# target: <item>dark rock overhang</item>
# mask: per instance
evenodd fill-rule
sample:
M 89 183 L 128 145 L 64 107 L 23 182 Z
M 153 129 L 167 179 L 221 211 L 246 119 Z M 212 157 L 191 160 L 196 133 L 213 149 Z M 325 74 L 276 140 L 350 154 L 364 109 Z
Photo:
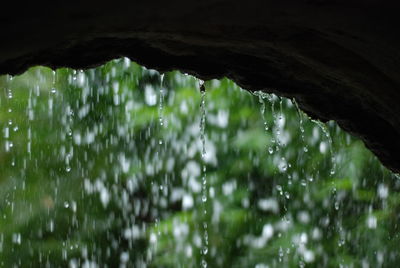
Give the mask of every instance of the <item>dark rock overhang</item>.
M 247 90 L 261 90 L 296 99 L 300 107 L 312 117 L 325 121 L 334 120 L 344 129 L 361 138 L 386 166 L 396 172 L 400 172 L 400 73 L 400 55 L 399 4 L 394 1 L 364 0 L 287 0 L 275 1 L 265 0 L 233 1 L 221 0 L 185 1 L 146 1 L 106 2 L 89 0 L 82 3 L 56 3 L 48 4 L 33 2 L 29 6 L 18 6 L 1 12 L 0 73 L 18 74 L 35 65 L 43 65 L 53 67 L 89 68 L 115 58 L 125 56 L 145 66 L 162 71 L 177 69 L 204 79 L 228 77 Z

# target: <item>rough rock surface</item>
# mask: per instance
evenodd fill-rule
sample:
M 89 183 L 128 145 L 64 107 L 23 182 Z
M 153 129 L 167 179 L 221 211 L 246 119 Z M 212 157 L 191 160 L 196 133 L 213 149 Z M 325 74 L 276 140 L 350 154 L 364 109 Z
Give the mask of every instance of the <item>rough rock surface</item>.
M 48 4 L 35 1 L 26 6 L 5 9 L 1 12 L 0 73 L 19 74 L 35 64 L 56 67 L 86 68 L 95 66 L 117 57 L 126 56 L 143 65 L 163 71 L 177 69 L 197 76 L 204 79 L 229 77 L 247 90 L 263 90 L 296 99 L 300 107 L 311 116 L 325 121 L 333 119 L 344 129 L 362 138 L 369 149 L 373 151 L 385 165 L 395 171 L 400 172 L 400 74 L 400 18 L 398 14 L 400 2 L 377 0 L 251 0 L 244 1 L 222 0 L 184 1 L 179 0 L 118 1 L 108 2 L 89 0 L 73 3 L 67 1 Z

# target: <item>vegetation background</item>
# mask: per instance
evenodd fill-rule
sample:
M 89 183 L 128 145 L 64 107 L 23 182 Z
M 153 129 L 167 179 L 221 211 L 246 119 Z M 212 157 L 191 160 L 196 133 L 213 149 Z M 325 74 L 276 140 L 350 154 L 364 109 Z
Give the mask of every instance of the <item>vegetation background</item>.
M 253 95 L 226 79 L 205 82 L 205 111 L 201 110 L 200 80 L 178 72 L 162 74 L 144 68 L 126 59 L 119 59 L 94 69 L 79 71 L 68 69 L 52 70 L 38 66 L 17 77 L 0 77 L 0 127 L 2 131 L 0 142 L 0 266 L 8 267 L 197 267 L 201 265 L 211 267 L 395 267 L 400 263 L 398 225 L 400 212 L 399 179 L 384 168 L 359 140 L 344 132 L 332 121 L 326 125 L 311 120 L 289 100 L 261 93 Z M 200 125 L 203 111 L 205 115 L 204 141 L 206 154 L 202 157 L 203 143 Z

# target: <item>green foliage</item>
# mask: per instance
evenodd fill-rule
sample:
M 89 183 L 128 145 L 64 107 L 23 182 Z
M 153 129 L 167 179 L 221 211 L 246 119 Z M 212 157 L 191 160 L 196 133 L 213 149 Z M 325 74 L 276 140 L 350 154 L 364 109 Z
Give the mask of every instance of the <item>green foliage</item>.
M 54 73 L 49 69 L 36 66 L 17 78 L 1 77 L 0 120 L 2 135 L 0 142 L 0 164 L 3 168 L 0 177 L 0 266 L 5 267 L 66 267 L 91 266 L 110 267 L 199 267 L 203 259 L 211 267 L 316 267 L 347 266 L 394 267 L 400 260 L 397 248 L 399 241 L 398 229 L 400 196 L 398 192 L 400 181 L 380 164 L 361 142 L 343 131 L 331 121 L 326 126 L 310 120 L 289 100 L 259 93 L 255 96 L 239 88 L 227 79 L 207 81 L 205 101 L 206 111 L 205 143 L 206 155 L 202 158 L 202 143 L 200 139 L 201 96 L 197 79 L 174 71 L 161 75 L 122 58 L 92 70 L 80 71 L 61 69 Z

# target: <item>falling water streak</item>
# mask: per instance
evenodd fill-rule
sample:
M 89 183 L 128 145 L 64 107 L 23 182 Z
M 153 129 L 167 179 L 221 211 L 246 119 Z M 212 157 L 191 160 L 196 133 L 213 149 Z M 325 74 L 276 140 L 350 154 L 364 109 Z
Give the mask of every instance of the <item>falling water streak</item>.
M 52 83 L 49 95 L 48 102 L 48 108 L 49 106 L 48 112 L 49 116 L 51 116 L 53 112 L 53 96 L 56 92 L 56 79 L 57 81 L 56 75 L 56 71 L 53 70 L 52 73 Z M 51 119 L 50 122 L 52 122 Z
M 334 154 L 333 149 L 333 144 L 332 139 L 330 135 L 329 131 L 326 126 L 326 125 L 321 122 L 317 120 L 312 119 L 310 120 L 318 126 L 319 126 L 322 131 L 325 135 L 328 141 L 332 164 L 332 168 L 330 172 L 330 175 L 334 175 L 335 173 L 336 167 L 336 163 Z
M 310 119 L 313 123 L 317 124 L 317 126 L 321 128 L 321 129 L 325 135 L 328 141 L 332 164 L 333 166 L 330 172 L 331 177 L 335 172 L 336 168 L 336 164 L 333 152 L 332 145 L 332 140 L 330 136 L 329 132 L 324 124 L 321 122 L 310 118 Z M 294 99 L 293 98 L 293 103 L 294 103 L 298 111 L 300 119 L 300 128 L 301 128 L 303 143 L 304 141 L 304 129 L 302 125 L 302 113 Z M 339 205 L 338 201 L 335 201 L 334 204 L 335 209 L 337 210 L 339 209 Z M 337 199 L 336 192 L 335 190 L 333 193 L 334 197 L 332 197 L 336 200 Z
M 272 94 L 272 96 L 270 95 L 271 108 L 271 112 L 273 117 L 273 122 L 275 127 L 275 131 L 273 140 L 272 140 L 275 145 L 275 150 L 278 151 L 281 147 L 281 142 L 279 137 L 280 135 L 280 124 L 278 123 L 278 119 L 279 119 L 275 110 L 275 97 L 277 97 L 276 95 Z M 280 105 L 282 104 L 282 100 L 280 98 Z M 281 114 L 280 115 L 281 117 Z
M 271 103 L 271 112 L 273 120 L 273 124 L 275 127 L 276 129 L 277 125 L 276 119 L 275 106 L 275 100 L 272 98 L 270 99 Z M 276 138 L 273 136 L 272 142 L 275 144 L 277 143 Z M 280 150 L 279 149 L 278 145 L 276 145 L 276 151 Z M 273 133 L 271 134 L 275 134 Z
M 11 163 L 11 166 L 15 166 L 15 158 L 14 154 L 15 154 L 14 150 L 12 150 L 14 145 L 13 142 L 11 135 L 11 131 L 13 122 L 12 119 L 13 119 L 12 108 L 11 110 L 13 100 L 12 85 L 11 85 L 13 78 L 11 75 L 7 75 L 6 78 L 7 95 L 8 101 L 6 102 L 8 105 L 8 112 L 10 112 L 6 115 L 10 117 L 6 120 L 4 138 L 5 136 L 5 146 L 6 152 L 10 153 L 12 157 Z M 13 197 L 11 201 L 10 199 L 11 214 L 14 214 L 14 204 L 15 200 Z M 14 239 L 15 243 L 20 244 L 21 239 L 21 235 L 19 234 L 13 234 L 13 239 L 15 235 L 19 239 Z M 14 190 L 18 189 L 16 188 L 18 184 L 16 182 L 14 185 Z
M 164 74 L 161 74 L 160 77 L 159 99 L 158 114 L 158 118 L 160 131 L 160 135 L 158 143 L 159 147 L 157 151 L 157 153 L 158 161 L 162 161 L 161 159 L 161 155 L 163 147 L 162 130 L 164 126 L 163 112 L 164 108 L 163 97 L 163 84 Z M 161 236 L 160 223 L 161 219 L 157 216 L 155 219 L 155 224 L 156 236 Z M 163 182 L 160 182 L 159 188 L 160 190 L 164 189 Z M 158 246 L 157 243 L 158 239 L 157 239 L 155 244 L 154 245 L 154 251 L 156 251 Z
M 3 130 L 3 136 L 5 140 L 4 147 L 5 145 L 5 151 L 8 152 L 10 151 L 12 142 L 10 140 L 10 126 L 7 125 L 9 124 L 6 124 Z M 7 95 L 7 101 L 8 107 L 11 107 L 10 103 L 13 96 L 12 93 L 10 84 L 12 79 L 10 75 L 7 75 L 6 78 L 6 86 L 5 90 Z
M 265 129 L 268 133 L 268 128 L 265 116 L 265 103 L 264 99 L 266 98 L 271 104 L 271 112 L 273 119 L 273 123 L 271 127 L 271 134 L 274 135 L 274 125 L 276 130 L 275 132 L 276 136 L 271 140 L 276 146 L 275 150 L 279 151 L 280 147 L 285 145 L 282 145 L 279 138 L 280 132 L 280 124 L 277 122 L 283 118 L 282 98 L 279 98 L 279 105 L 280 107 L 279 116 L 276 115 L 275 109 L 274 105 L 275 105 L 274 94 L 268 94 L 261 91 L 257 91 L 252 94 L 257 96 L 261 105 L 260 110 L 261 117 L 264 123 Z M 281 185 L 277 185 L 276 187 L 280 195 L 284 197 L 284 209 L 286 213 L 288 210 L 288 200 L 290 199 L 290 195 L 288 191 L 283 192 L 283 189 Z M 287 161 L 285 157 L 281 157 L 281 161 L 279 165 L 281 172 L 287 172 L 287 170 L 290 165 Z M 271 145 L 268 149 L 269 154 L 273 154 L 274 150 Z M 289 222 L 285 214 L 282 219 L 283 222 Z M 282 261 L 283 256 L 280 250 L 279 255 L 279 261 Z M 291 184 L 291 178 L 289 174 L 288 176 L 289 180 L 289 184 Z
M 266 131 L 268 131 L 268 125 L 265 116 L 265 108 L 266 108 L 264 100 L 263 92 L 258 91 L 253 94 L 256 96 L 258 96 L 259 102 L 261 104 L 260 111 L 261 117 L 262 117 L 265 130 Z
M 200 129 L 200 136 L 202 144 L 202 157 L 204 161 L 204 158 L 206 153 L 205 146 L 205 122 L 206 118 L 205 103 L 205 90 L 201 90 L 201 101 L 200 106 L 201 110 Z M 205 86 L 201 83 L 200 87 L 201 89 Z
M 66 110 L 66 118 L 67 140 L 67 144 L 69 148 L 68 152 L 66 153 L 65 160 L 66 168 L 65 166 L 65 171 L 69 173 L 71 170 L 71 162 L 73 155 L 73 146 L 74 138 L 73 136 L 74 134 L 72 129 L 73 125 L 73 120 L 74 114 L 73 109 L 71 105 L 67 105 Z M 74 69 L 71 84 L 76 86 L 77 80 L 76 74 L 78 73 Z
M 281 97 L 279 97 L 280 101 L 279 100 L 280 110 L 280 116 L 284 115 L 283 114 L 283 98 Z
M 160 82 L 159 99 L 159 123 L 161 128 L 163 127 L 164 123 L 163 115 L 164 95 L 163 82 L 164 78 L 164 74 L 161 74 L 160 77 Z
M 306 143 L 305 140 L 304 133 L 303 118 L 303 114 L 298 105 L 295 99 L 292 99 L 292 101 L 296 108 L 299 116 L 299 121 L 301 136 L 302 141 L 304 145 L 303 149 L 305 151 L 303 152 L 308 152 L 308 148 Z
M 206 203 L 207 201 L 207 184 L 206 169 L 205 158 L 206 154 L 205 141 L 205 132 L 206 116 L 205 97 L 206 93 L 203 81 L 200 81 L 201 100 L 200 107 L 201 111 L 200 128 L 200 137 L 202 145 L 201 158 L 202 156 L 202 195 L 201 199 L 203 204 L 203 217 L 206 217 L 207 213 Z M 204 218 L 203 223 L 203 243 L 201 252 L 202 256 L 201 263 L 201 267 L 206 268 L 207 266 L 207 262 L 205 256 L 208 252 L 208 228 L 206 218 Z
M 271 99 L 269 94 L 266 93 L 261 91 L 256 91 L 252 94 L 256 96 L 257 96 L 260 104 L 261 104 L 260 111 L 261 117 L 263 121 L 265 131 L 266 131 L 267 134 L 269 129 L 268 125 L 265 115 L 266 107 L 264 99 L 268 99 L 269 100 Z M 271 154 L 275 151 L 274 150 L 272 146 L 269 146 L 267 149 L 268 153 Z
M 27 123 L 28 121 L 27 138 L 27 144 L 26 146 L 29 159 L 30 161 L 31 159 L 31 145 L 32 137 L 31 126 L 31 122 L 33 118 L 33 114 L 32 99 L 32 88 L 30 88 L 29 93 L 27 110 L 27 114 L 28 118 Z
M 279 97 L 279 103 L 280 109 L 278 117 L 278 118 L 279 123 L 282 119 L 283 121 L 283 98 L 281 97 Z M 280 128 L 283 127 L 283 123 L 281 126 L 280 122 L 278 125 L 279 129 L 278 128 L 279 132 L 278 135 L 279 137 L 280 133 L 283 129 Z M 285 144 L 281 144 L 281 142 L 279 139 L 279 145 L 283 147 L 285 146 Z

